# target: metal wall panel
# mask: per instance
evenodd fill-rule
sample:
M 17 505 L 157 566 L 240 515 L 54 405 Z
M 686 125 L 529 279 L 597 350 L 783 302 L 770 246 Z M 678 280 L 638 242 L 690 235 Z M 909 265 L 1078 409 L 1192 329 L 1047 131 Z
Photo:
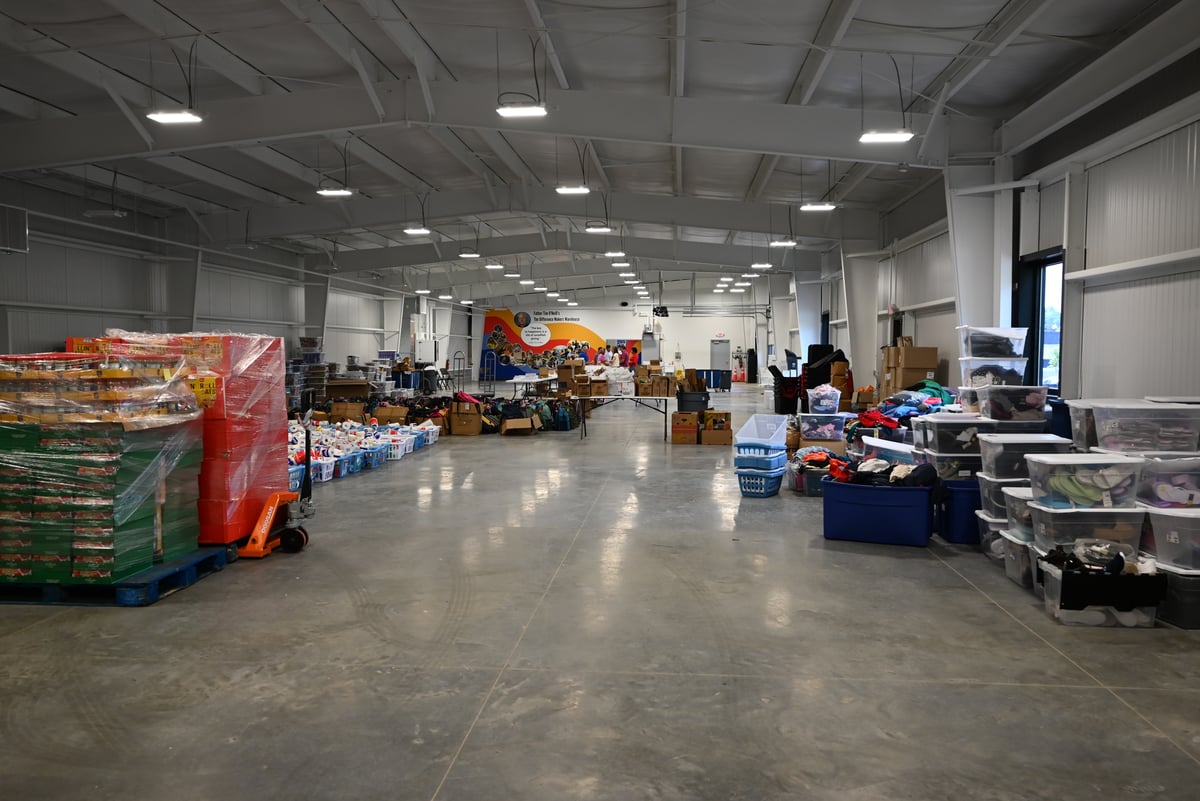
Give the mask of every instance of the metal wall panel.
M 962 382 L 957 361 L 960 349 L 956 330 L 957 314 L 954 308 L 943 308 L 911 316 L 914 341 L 918 346 L 939 348 L 939 364 L 936 375 L 937 382 L 949 386 L 957 386 Z
M 1081 395 L 1095 397 L 1141 397 L 1146 394 L 1196 395 L 1200 384 L 1200 362 L 1195 355 L 1200 336 L 1200 271 L 1085 289 Z
M 894 260 L 889 259 L 879 261 L 878 276 L 877 310 L 886 310 L 891 303 L 895 302 L 894 283 L 896 270 Z
M 955 283 L 953 263 L 951 255 L 949 234 L 945 233 L 918 245 L 898 253 L 896 261 L 896 296 L 898 304 L 901 308 L 955 295 Z
M 1200 248 L 1200 123 L 1194 123 L 1092 168 L 1088 172 L 1087 266 L 1092 268 L 1192 249 Z
M 232 324 L 253 326 L 228 329 L 246 332 L 258 332 L 256 325 L 279 327 L 280 323 L 302 322 L 304 315 L 302 286 L 222 270 L 206 266 L 201 271 L 198 279 L 196 304 L 198 317 L 219 322 L 226 319 Z
M 1059 247 L 1063 246 L 1066 193 L 1066 181 L 1059 181 L 1046 187 L 1041 191 L 1037 238 L 1039 251 L 1054 247 Z
M 8 314 L 9 338 L 5 351 L 16 353 L 44 352 L 63 348 L 68 336 L 103 336 L 106 329 L 115 328 L 137 331 L 147 329 L 146 318 L 91 313 L 9 309 Z

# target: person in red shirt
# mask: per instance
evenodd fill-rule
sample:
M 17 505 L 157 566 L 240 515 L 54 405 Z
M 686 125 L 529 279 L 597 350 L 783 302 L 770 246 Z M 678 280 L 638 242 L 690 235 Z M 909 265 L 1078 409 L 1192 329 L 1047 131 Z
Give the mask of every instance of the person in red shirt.
M 628 351 L 625 346 L 621 346 L 619 352 L 619 366 L 623 368 L 628 368 L 630 363 Z

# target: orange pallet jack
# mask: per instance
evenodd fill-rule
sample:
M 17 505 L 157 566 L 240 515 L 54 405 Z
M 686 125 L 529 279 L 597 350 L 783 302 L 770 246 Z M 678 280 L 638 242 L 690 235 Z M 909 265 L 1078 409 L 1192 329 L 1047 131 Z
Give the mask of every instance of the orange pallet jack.
M 312 414 L 311 408 L 302 419 L 305 432 L 305 470 L 299 493 L 293 492 L 277 492 L 269 496 L 248 539 L 237 547 L 237 557 L 264 558 L 278 548 L 287 553 L 300 552 L 309 543 L 309 535 L 303 523 L 316 515 L 312 499 L 311 460 L 311 434 L 309 426 Z

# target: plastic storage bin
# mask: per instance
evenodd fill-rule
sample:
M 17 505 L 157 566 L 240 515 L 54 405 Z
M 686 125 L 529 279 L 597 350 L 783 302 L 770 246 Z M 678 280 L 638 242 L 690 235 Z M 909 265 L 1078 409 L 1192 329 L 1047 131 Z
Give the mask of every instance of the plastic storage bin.
M 385 464 L 387 457 L 387 445 L 378 446 L 364 449 L 364 468 L 369 470 L 380 468 Z
M 1047 422 L 1044 418 L 1025 420 L 996 420 L 996 433 L 1001 434 L 1024 434 L 1028 435 L 1046 433 Z
M 1031 588 L 1033 584 L 1032 567 L 1030 559 L 1030 553 L 1026 542 L 1016 537 L 1009 530 L 1005 530 L 1001 532 L 1005 553 L 1005 572 L 1009 579 L 1020 586 Z
M 841 395 L 841 391 L 830 386 L 813 388 L 808 390 L 809 404 L 809 412 L 816 414 L 836 414 L 839 410 Z
M 1035 420 L 1044 422 L 1048 394 L 1048 390 L 1045 386 L 993 385 L 979 387 L 980 412 L 985 418 L 1004 421 L 1013 420 Z
M 1025 455 L 1032 453 L 1068 453 L 1073 445 L 1071 440 L 1048 434 L 981 434 L 979 438 L 984 472 L 999 479 L 1020 478 L 1029 478 L 1029 473 Z
M 1166 595 L 1166 577 L 1162 575 L 1114 575 L 1065 572 L 1041 559 L 1040 565 L 1044 579 L 1044 604 L 1048 613 L 1065 625 L 1140 627 L 1153 627 L 1156 616 L 1156 607 Z
M 928 543 L 932 527 L 932 490 L 927 487 L 880 487 L 839 482 L 827 477 L 823 482 L 824 534 L 825 539 L 925 547 Z
M 958 387 L 958 401 L 964 413 L 978 413 L 980 409 L 979 398 L 977 388 L 968 386 Z
M 1120 403 L 1120 399 L 1077 399 L 1067 401 L 1071 425 L 1072 439 L 1077 450 L 1086 451 L 1098 446 L 1093 409 L 1093 404 L 1113 402 Z
M 823 481 L 825 477 L 829 475 L 829 469 L 806 469 L 801 472 L 803 482 L 805 495 L 809 497 L 819 497 L 823 496 Z
M 1144 453 L 1139 455 L 1147 458 L 1138 499 L 1148 505 L 1165 508 L 1200 508 L 1200 455 L 1190 458 L 1161 458 L 1162 454 Z
M 311 460 L 311 476 L 313 482 L 327 482 L 332 480 L 334 476 L 335 462 L 334 458 L 320 458 Z
M 839 441 L 844 438 L 844 420 L 841 414 L 799 414 L 799 420 L 801 435 L 805 440 Z
M 946 454 L 918 449 L 914 451 L 917 460 L 932 465 L 941 479 L 946 480 L 963 480 L 972 478 L 982 471 L 982 459 L 979 455 L 969 454 Z M 978 495 L 978 489 L 974 481 L 970 482 L 974 494 Z
M 981 507 L 991 518 L 1007 521 L 1007 511 L 1003 491 L 1004 487 L 1019 487 L 1028 486 L 1028 481 L 1021 479 L 997 479 L 985 473 L 979 473 L 977 477 L 982 502 Z
M 775 470 L 786 465 L 787 457 L 786 451 L 780 450 L 764 455 L 735 455 L 735 468 L 744 468 L 756 470 Z
M 962 386 L 978 388 L 993 385 L 1003 385 L 1018 386 L 1023 383 L 1027 359 L 1023 358 L 960 358 L 959 362 L 962 380 Z
M 1149 535 L 1143 538 L 1143 550 L 1154 556 L 1159 563 L 1168 567 L 1186 570 L 1200 570 L 1200 509 L 1169 509 L 1147 508 Z
M 948 542 L 960 544 L 977 544 L 979 540 L 979 531 L 976 514 L 980 507 L 980 499 L 977 483 L 972 481 L 945 481 L 944 486 L 944 501 L 939 511 L 939 519 L 938 532 L 942 539 Z
M 977 525 L 980 549 L 989 559 L 998 564 L 1004 561 L 1005 548 L 1001 533 L 1004 529 L 1006 524 L 1004 518 L 991 518 L 983 509 L 976 511 Z
M 979 435 L 995 431 L 997 423 L 974 414 L 936 413 L 913 419 L 913 431 L 915 443 L 918 447 L 941 454 L 980 454 Z
M 1028 542 L 1034 540 L 1034 532 L 1032 510 L 1031 506 L 1033 497 L 1032 490 L 1029 486 L 1003 486 L 1002 493 L 1004 498 L 1006 511 L 1007 529 L 1011 535 L 1023 541 Z
M 305 470 L 305 465 L 298 465 L 294 466 L 290 466 L 288 470 L 289 487 L 289 491 L 294 492 L 299 492 L 302 484 Z
M 863 437 L 861 441 L 863 446 L 863 459 L 877 458 L 885 460 L 892 464 L 916 464 L 915 446 L 907 444 L 889 441 L 873 437 Z
M 740 489 L 743 497 L 751 497 L 760 498 L 769 497 L 779 494 L 786 467 L 781 467 L 774 470 L 757 470 L 740 468 L 734 471 L 738 477 Z
M 1020 357 L 1024 354 L 1025 344 L 1028 332 L 1028 328 L 1008 328 L 965 326 L 959 326 L 955 329 L 959 335 L 961 343 L 961 352 L 964 356 L 988 358 Z
M 775 451 L 786 450 L 787 415 L 754 414 L 745 422 L 735 434 L 734 443 L 738 455 L 765 455 Z
M 1183 571 L 1159 564 L 1159 569 L 1165 576 L 1167 580 L 1166 594 L 1158 609 L 1158 619 L 1164 622 L 1182 629 L 1200 629 L 1200 571 L 1195 572 Z
M 1128 545 L 1137 551 L 1142 538 L 1145 510 L 1139 508 L 1100 510 L 1082 510 L 1052 509 L 1035 502 L 1030 504 L 1034 533 L 1034 542 L 1042 551 L 1049 551 L 1060 545 L 1069 547 L 1078 539 L 1103 539 Z
M 1122 451 L 1147 451 L 1196 452 L 1200 445 L 1200 405 L 1155 403 L 1147 401 L 1122 401 L 1118 402 L 1097 402 L 1092 404 L 1098 446 L 1107 450 Z
M 1035 501 L 1048 507 L 1065 508 L 1095 508 L 1134 507 L 1146 459 L 1110 454 L 1089 453 L 1085 454 L 1031 454 L 1026 456 Z

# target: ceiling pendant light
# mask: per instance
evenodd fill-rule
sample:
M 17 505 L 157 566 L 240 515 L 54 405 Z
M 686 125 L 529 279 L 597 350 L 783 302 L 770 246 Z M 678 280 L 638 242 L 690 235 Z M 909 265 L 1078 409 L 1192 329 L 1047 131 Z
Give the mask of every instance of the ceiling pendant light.
M 771 269 L 773 265 L 768 262 L 755 262 L 750 265 L 751 269 L 760 270 L 764 270 Z
M 725 292 L 726 291 L 722 288 L 718 287 L 713 290 L 714 295 L 715 294 L 721 294 Z
M 638 281 L 635 279 L 624 279 L 623 283 L 630 286 L 638 284 Z
M 316 193 L 320 196 L 327 198 L 346 197 L 354 194 L 355 190 L 350 187 L 348 179 L 348 151 L 351 139 L 348 137 L 342 151 L 343 159 L 343 179 L 341 185 L 324 183 L 325 179 L 321 178 L 321 183 Z
M 520 278 L 521 274 L 519 270 L 519 262 L 515 260 L 514 266 L 510 268 L 506 267 L 503 275 L 504 278 Z
M 746 289 L 738 288 L 733 288 L 729 290 L 732 293 L 744 293 Z
M 428 193 L 422 195 L 418 195 L 418 201 L 421 211 L 421 220 L 419 224 L 411 224 L 403 229 L 404 234 L 412 236 L 428 236 L 432 231 L 428 228 L 427 221 L 427 207 Z M 407 196 L 405 199 L 405 211 L 407 204 Z
M 198 64 L 196 53 L 197 40 L 193 40 L 188 52 L 188 65 L 186 70 L 173 49 L 171 49 L 177 64 L 183 74 L 187 95 L 186 107 L 162 107 L 153 109 L 145 115 L 147 119 L 162 125 L 194 124 L 202 122 L 203 118 L 195 109 L 195 98 L 196 76 Z M 153 80 L 151 72 L 151 91 L 153 95 Z
M 431 290 L 427 289 L 418 289 L 414 292 L 419 295 L 427 295 L 431 294 Z
M 589 221 L 585 223 L 585 232 L 595 234 L 607 234 L 613 232 L 609 220 L 608 199 L 606 193 L 601 193 L 601 198 L 604 209 L 604 221 Z M 587 212 L 585 202 L 585 216 Z
M 769 243 L 769 247 L 795 247 L 798 243 L 790 237 L 786 237 L 778 240 L 773 240 Z
M 824 198 L 831 194 L 833 186 L 832 181 L 832 165 L 830 161 L 827 161 L 827 189 L 822 198 L 815 201 L 804 202 L 800 207 L 800 211 L 805 212 L 826 212 L 835 210 L 837 205 Z M 803 198 L 803 185 L 801 182 L 801 193 Z
M 538 286 L 534 285 L 534 291 L 544 292 L 548 290 L 548 286 Z
M 526 286 L 533 286 L 536 282 L 532 279 L 520 279 L 519 284 Z
M 499 30 L 496 30 L 496 68 L 498 91 L 496 99 L 497 106 L 496 111 L 498 115 L 507 118 L 535 118 L 544 117 L 548 114 L 545 103 L 541 95 L 541 87 L 546 84 L 544 80 L 539 80 L 537 73 L 537 51 L 542 42 L 540 37 L 536 40 L 531 40 L 533 73 L 536 95 L 517 91 L 499 91 L 500 75 L 500 53 Z
M 733 286 L 738 287 L 745 287 L 753 285 L 748 281 L 740 281 L 734 283 Z
M 478 226 L 474 231 L 474 246 L 461 245 L 458 254 L 459 258 L 468 259 L 476 259 L 481 257 L 478 249 L 479 241 L 479 237 Z
M 569 299 L 565 297 L 558 297 L 555 301 L 565 303 L 569 301 Z
M 560 185 L 556 187 L 556 193 L 564 195 L 586 195 L 591 192 L 590 188 L 584 185 L 574 184 L 570 184 L 566 185 Z
M 489 262 L 484 265 L 484 269 L 491 270 L 500 270 L 504 269 L 503 265 L 497 262 Z
M 437 297 L 441 300 L 452 300 L 454 295 L 447 293 L 445 294 L 441 294 Z
M 830 202 L 812 202 L 803 204 L 799 209 L 803 212 L 825 212 L 834 210 L 838 207 Z
M 560 293 L 556 291 L 548 291 L 545 296 L 552 298 L 556 298 L 560 296 Z
M 753 279 L 759 277 L 759 274 L 755 273 L 744 273 L 739 277 Z
M 465 299 L 460 301 L 461 304 L 469 306 L 474 304 L 476 302 L 473 300 L 469 299 Z
M 609 250 L 604 253 L 604 257 L 614 259 L 619 258 L 623 258 L 627 254 L 622 250 Z
M 624 258 L 611 262 L 611 266 L 615 268 L 626 268 L 631 266 L 631 262 Z
M 573 141 L 577 152 L 580 169 L 581 180 L 577 182 L 563 181 L 558 179 L 559 162 L 558 153 L 558 137 L 555 137 L 555 144 L 556 192 L 562 195 L 586 195 L 590 193 L 590 188 L 587 184 L 587 168 L 586 161 L 580 148 L 578 142 Z
M 797 244 L 792 233 L 791 205 L 786 207 L 788 220 L 788 225 L 789 235 L 783 238 L 775 240 L 769 240 L 768 247 L 795 247 Z M 803 196 L 803 167 L 801 164 L 801 196 Z M 768 207 L 769 217 L 771 216 L 771 207 Z
M 914 133 L 907 124 L 902 84 L 898 65 L 894 57 L 889 54 L 896 72 L 901 127 L 894 129 L 874 130 L 865 130 L 865 102 L 863 90 L 863 56 L 860 52 L 860 124 L 861 134 L 859 138 L 859 143 L 874 144 L 905 143 L 913 139 Z
M 618 277 L 627 278 L 632 278 L 636 277 L 636 273 L 632 272 L 621 272 Z

